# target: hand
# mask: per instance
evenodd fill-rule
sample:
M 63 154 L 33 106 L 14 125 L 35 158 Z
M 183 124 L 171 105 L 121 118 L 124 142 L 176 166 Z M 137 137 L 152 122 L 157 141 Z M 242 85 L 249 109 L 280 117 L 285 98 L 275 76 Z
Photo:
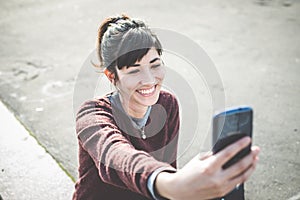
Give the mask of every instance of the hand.
M 170 199 L 179 200 L 189 199 L 190 200 L 210 199 L 223 196 L 232 190 L 238 185 L 246 181 L 254 171 L 258 160 L 259 148 L 257 147 L 252 147 L 250 154 L 246 156 L 238 162 L 226 169 L 222 169 L 222 166 L 237 153 L 251 143 L 251 139 L 249 137 L 245 137 L 230 145 L 221 151 L 214 155 L 210 153 L 200 157 L 196 156 L 180 170 L 173 174 L 165 172 L 161 172 L 157 177 L 155 185 L 157 190 L 160 195 Z

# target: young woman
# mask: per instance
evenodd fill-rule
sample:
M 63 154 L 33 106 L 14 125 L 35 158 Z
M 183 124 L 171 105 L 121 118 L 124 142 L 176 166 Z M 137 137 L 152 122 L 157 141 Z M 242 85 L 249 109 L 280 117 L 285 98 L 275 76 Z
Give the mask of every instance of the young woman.
M 89 100 L 82 105 L 77 115 L 76 122 L 76 127 L 79 143 L 79 179 L 76 183 L 73 199 L 88 200 L 106 199 L 110 200 L 119 199 L 137 200 L 146 199 L 209 199 L 219 197 L 224 195 L 249 178 L 255 168 L 258 158 L 259 149 L 255 146 L 249 155 L 226 170 L 222 170 L 222 165 L 250 143 L 250 138 L 244 138 L 231 145 L 215 155 L 208 154 L 202 157 L 197 156 L 181 169 L 176 169 L 177 144 L 179 129 L 179 110 L 177 101 L 174 95 L 162 89 L 165 71 L 163 62 L 161 58 L 162 50 L 161 44 L 156 36 L 142 21 L 132 19 L 123 15 L 106 19 L 100 27 L 98 41 L 98 52 L 102 68 L 107 77 L 115 87 L 116 91 L 98 99 Z

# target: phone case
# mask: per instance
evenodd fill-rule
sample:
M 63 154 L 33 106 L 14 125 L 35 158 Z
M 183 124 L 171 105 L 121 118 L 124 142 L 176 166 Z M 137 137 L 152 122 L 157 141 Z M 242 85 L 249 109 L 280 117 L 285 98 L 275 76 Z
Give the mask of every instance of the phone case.
M 213 150 L 212 148 L 213 153 L 216 153 L 225 148 L 225 147 L 246 136 L 252 137 L 252 129 L 253 111 L 251 107 L 243 107 L 239 106 L 241 107 L 233 108 L 229 109 L 214 116 L 213 121 Z M 250 152 L 251 144 L 245 148 L 241 151 L 224 165 L 223 168 L 225 169 L 235 163 Z
M 238 107 L 236 108 L 232 108 L 220 113 L 214 116 L 213 121 L 213 150 L 212 150 L 214 154 L 220 151 L 229 145 L 242 138 L 243 137 L 248 136 L 252 138 L 252 131 L 253 111 L 251 107 Z M 223 197 L 214 199 L 213 200 L 245 200 L 244 193 L 244 184 L 241 184 L 229 193 Z M 250 153 L 251 149 L 251 144 L 245 148 L 235 155 L 235 156 L 222 166 L 223 170 L 229 167 L 233 164 L 237 162 L 246 155 Z

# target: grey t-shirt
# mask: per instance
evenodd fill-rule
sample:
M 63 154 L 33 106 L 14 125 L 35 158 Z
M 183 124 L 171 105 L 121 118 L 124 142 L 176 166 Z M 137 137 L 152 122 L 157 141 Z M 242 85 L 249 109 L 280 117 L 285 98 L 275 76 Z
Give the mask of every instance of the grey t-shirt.
M 136 129 L 141 129 L 145 126 L 151 111 L 151 106 L 148 106 L 148 108 L 143 118 L 136 118 L 129 116 L 125 111 L 122 105 L 120 99 L 119 94 L 120 93 L 116 92 L 109 96 L 109 99 L 113 107 L 117 108 L 128 115 L 131 120 L 133 125 Z

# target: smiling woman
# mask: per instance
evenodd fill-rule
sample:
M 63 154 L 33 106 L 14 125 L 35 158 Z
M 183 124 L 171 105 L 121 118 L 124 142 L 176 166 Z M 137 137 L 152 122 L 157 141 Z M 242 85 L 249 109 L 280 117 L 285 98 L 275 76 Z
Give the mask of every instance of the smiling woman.
M 101 68 L 107 77 L 116 86 L 116 91 L 97 99 L 87 100 L 79 109 L 76 119 L 76 128 L 79 144 L 79 178 L 75 185 L 74 200 L 123 199 L 137 200 L 146 199 L 208 199 L 222 196 L 232 190 L 236 185 L 245 181 L 252 173 L 255 167 L 259 150 L 254 148 L 250 154 L 238 163 L 225 170 L 221 166 L 251 142 L 249 138 L 244 138 L 221 151 L 215 155 L 208 154 L 203 157 L 197 156 L 186 165 L 183 169 L 177 170 L 176 165 L 177 148 L 179 128 L 179 107 L 175 96 L 169 92 L 162 90 L 162 86 L 165 75 L 165 67 L 161 58 L 162 46 L 156 35 L 142 21 L 129 18 L 128 16 L 123 15 L 115 17 L 107 18 L 100 26 L 98 38 L 98 54 Z
M 119 77 L 119 81 L 115 82 L 119 92 L 122 105 L 125 110 L 130 116 L 138 118 L 142 118 L 146 112 L 149 106 L 154 105 L 157 101 L 159 97 L 161 87 L 164 77 L 165 72 L 163 67 L 161 63 L 160 57 L 158 53 L 155 48 L 151 48 L 143 58 L 139 61 L 134 64 L 127 67 L 123 67 L 121 70 L 117 69 L 117 76 Z
M 178 134 L 179 126 L 179 110 L 177 100 L 172 94 L 161 90 L 165 74 L 165 67 L 161 58 L 162 50 L 160 42 L 156 36 L 142 21 L 133 19 L 123 15 L 106 19 L 100 27 L 98 38 L 98 55 L 100 59 L 100 67 L 111 82 L 115 85 L 116 91 L 106 95 L 102 98 L 88 101 L 83 104 L 79 110 L 76 121 L 79 144 L 79 179 L 76 184 L 76 188 L 73 199 L 150 199 L 155 197 L 154 182 L 157 172 L 164 171 L 175 172 Z M 161 150 L 161 155 L 150 155 L 157 150 Z

